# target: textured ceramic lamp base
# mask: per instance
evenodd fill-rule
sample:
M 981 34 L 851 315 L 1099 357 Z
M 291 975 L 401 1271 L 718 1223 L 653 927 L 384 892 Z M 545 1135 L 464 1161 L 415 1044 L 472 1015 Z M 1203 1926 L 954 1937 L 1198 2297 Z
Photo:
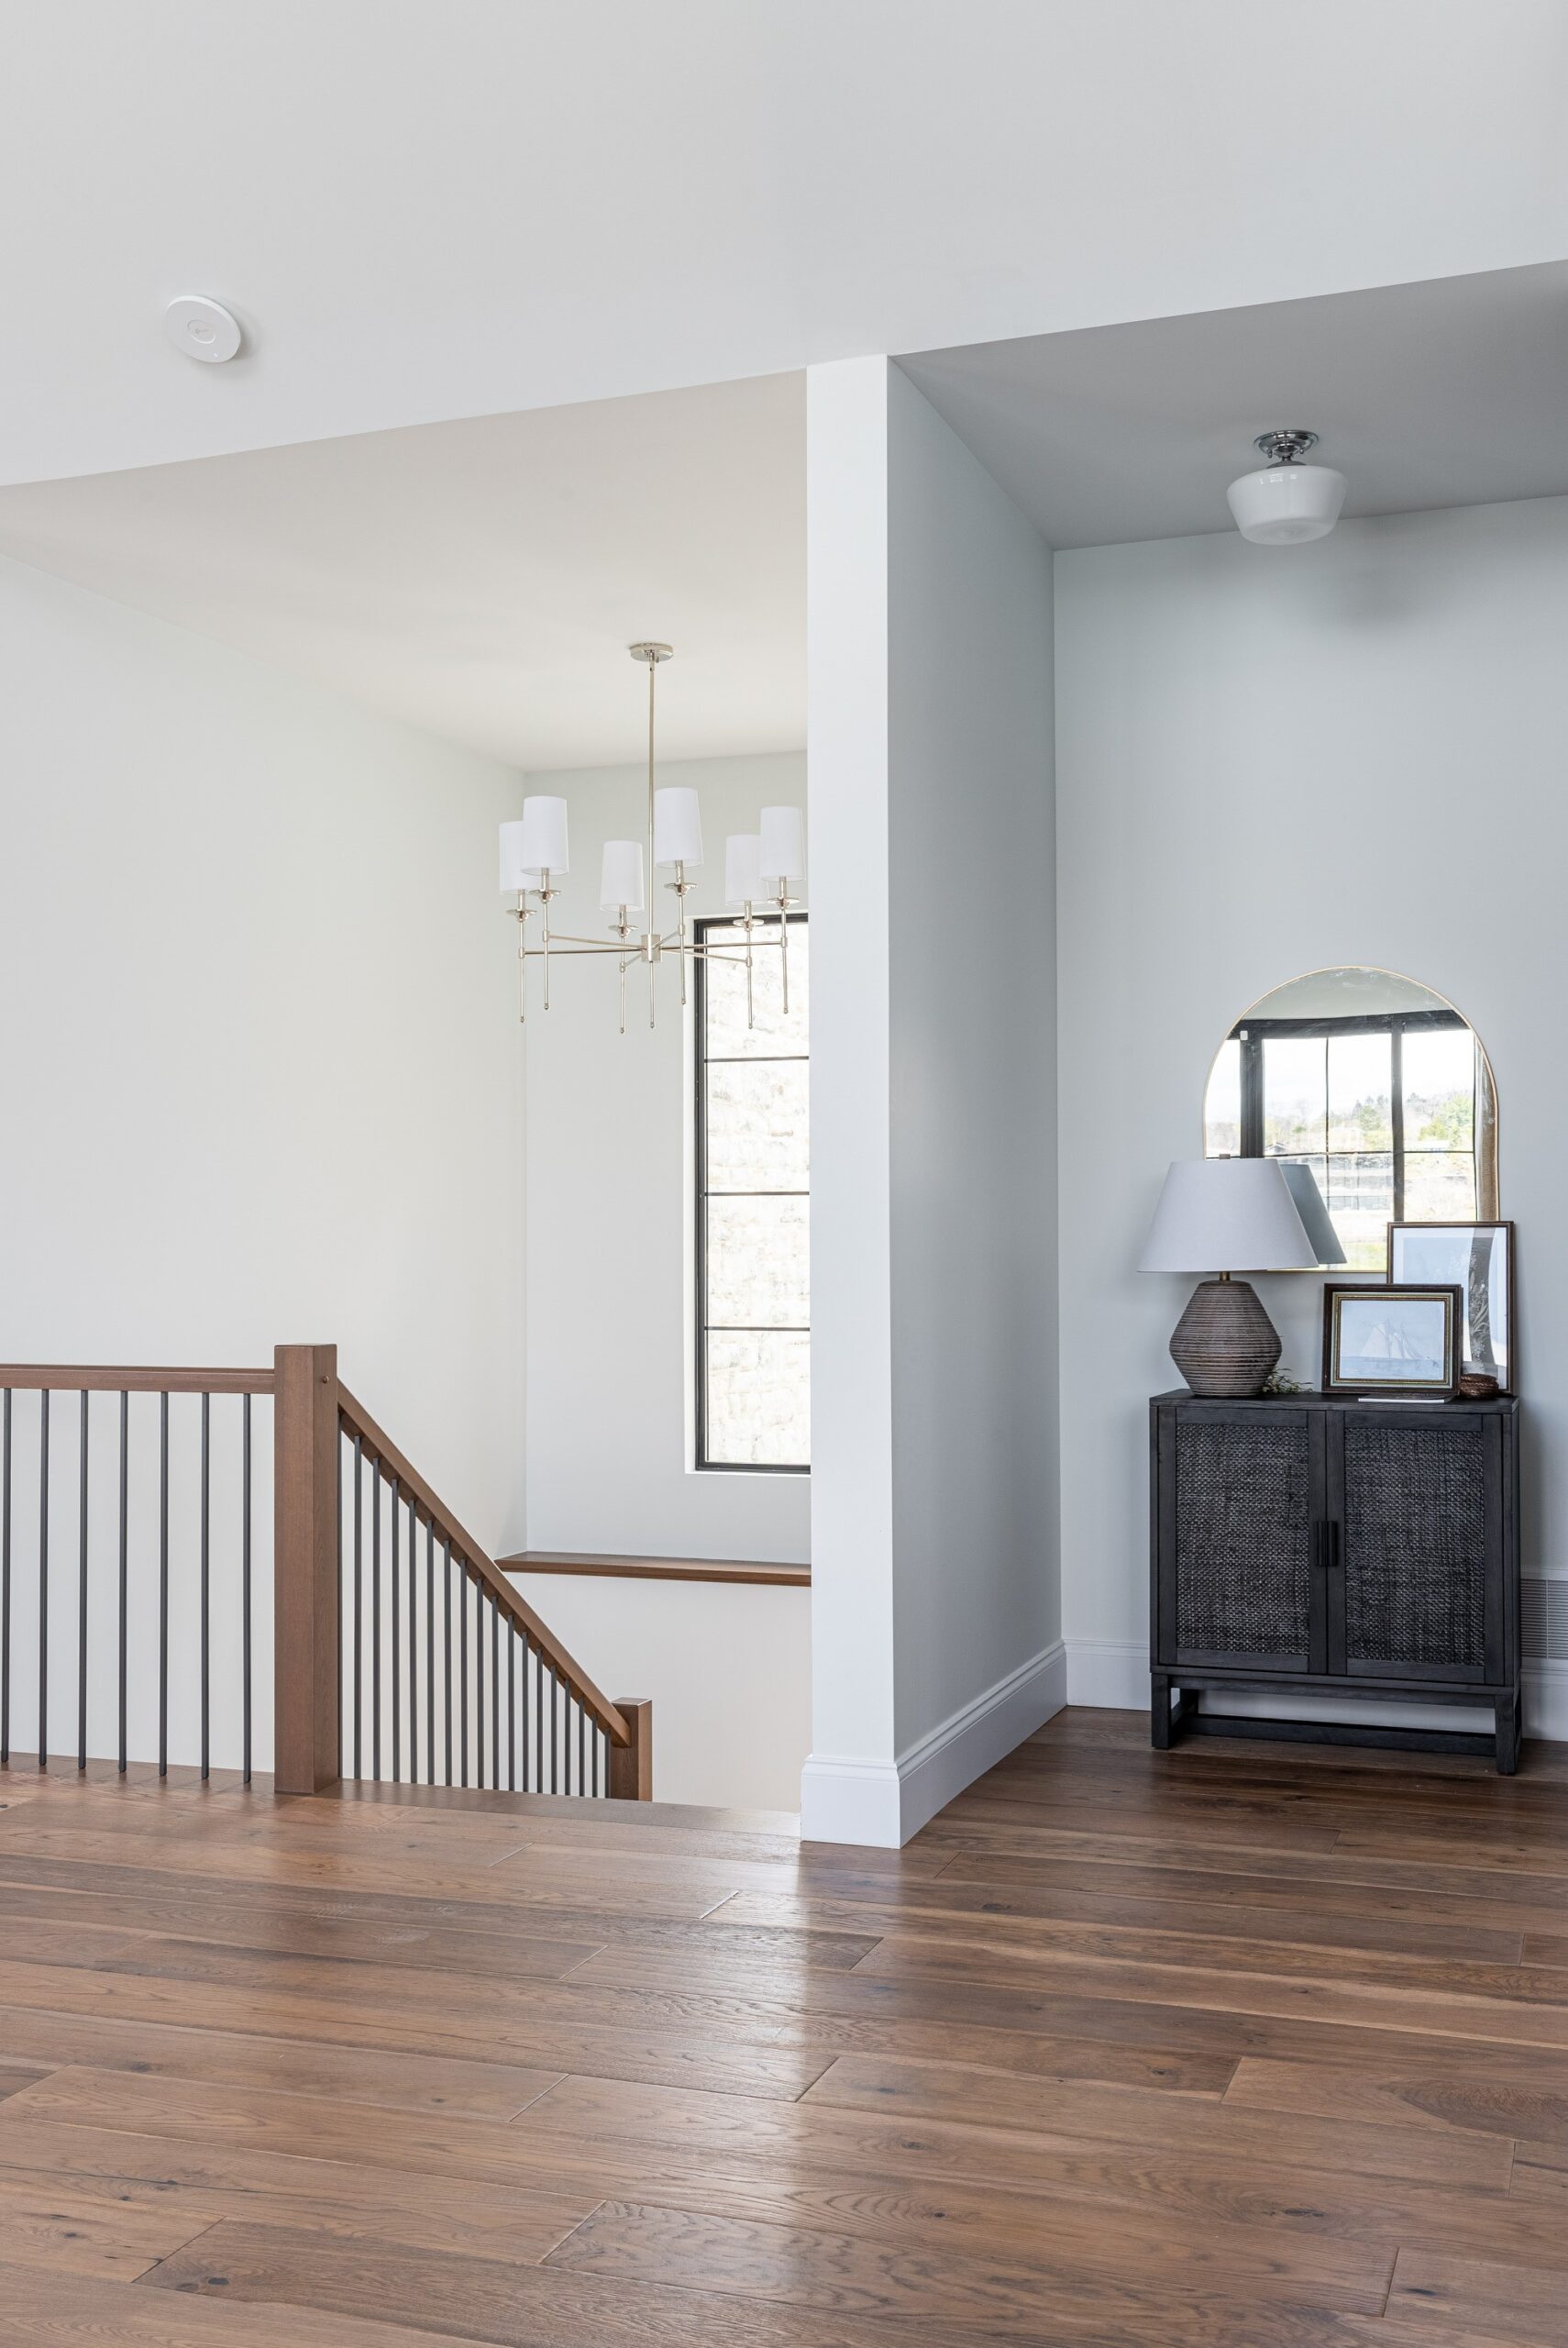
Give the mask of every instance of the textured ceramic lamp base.
M 1258 1395 L 1280 1357 L 1283 1343 L 1251 1285 L 1242 1279 L 1214 1279 L 1197 1287 L 1169 1342 L 1172 1357 L 1195 1397 L 1243 1398 Z

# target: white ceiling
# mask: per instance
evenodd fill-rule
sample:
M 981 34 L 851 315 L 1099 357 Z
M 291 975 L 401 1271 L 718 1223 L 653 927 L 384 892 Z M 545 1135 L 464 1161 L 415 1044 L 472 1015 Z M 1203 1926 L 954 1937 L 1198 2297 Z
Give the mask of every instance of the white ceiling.
M 678 657 L 659 673 L 660 755 L 690 758 L 794 748 L 804 741 L 804 429 L 802 377 L 795 375 L 404 430 L 0 490 L 0 551 L 293 669 L 386 713 L 524 768 L 592 766 L 637 759 L 646 745 L 646 671 L 631 663 L 624 647 L 648 636 L 672 642 Z
M 932 348 L 1557 260 L 1568 249 L 1568 7 L 1545 0 L 1329 0 L 1282 28 L 1252 0 L 6 0 L 0 97 L 0 480 L 44 478 L 796 369 L 822 358 Z M 166 345 L 159 319 L 171 296 L 196 290 L 231 303 L 249 333 L 248 353 L 227 367 L 199 367 Z
M 1276 426 L 1306 426 L 1322 436 L 1314 458 L 1347 473 L 1346 515 L 1377 515 L 1568 493 L 1568 263 L 927 353 L 901 360 L 908 373 L 1058 548 L 1230 529 L 1226 483 L 1264 461 L 1252 449 L 1253 435 Z

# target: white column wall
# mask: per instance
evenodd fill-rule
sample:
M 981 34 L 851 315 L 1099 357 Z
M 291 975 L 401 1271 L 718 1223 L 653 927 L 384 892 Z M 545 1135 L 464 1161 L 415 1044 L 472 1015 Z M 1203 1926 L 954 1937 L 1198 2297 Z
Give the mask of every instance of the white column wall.
M 814 369 L 808 382 L 809 740 L 813 808 L 813 1749 L 802 1779 L 803 1832 L 811 1838 L 897 1844 L 1062 1702 L 1055 1511 L 1055 927 L 1050 553 L 1027 521 L 902 375 L 878 358 Z

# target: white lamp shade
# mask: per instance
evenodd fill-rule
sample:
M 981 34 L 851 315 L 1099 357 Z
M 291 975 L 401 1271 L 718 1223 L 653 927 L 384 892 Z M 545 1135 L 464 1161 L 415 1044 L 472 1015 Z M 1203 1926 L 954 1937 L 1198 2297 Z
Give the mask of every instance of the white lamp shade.
M 563 797 L 536 795 L 525 798 L 521 832 L 520 859 L 523 866 L 533 870 L 548 870 L 553 874 L 565 874 L 569 869 L 567 803 Z
M 1328 535 L 1338 519 L 1346 493 L 1346 477 L 1331 468 L 1297 463 L 1271 466 L 1231 482 L 1227 493 L 1231 513 L 1243 537 L 1259 544 L 1300 543 Z
M 726 839 L 724 895 L 727 907 L 737 910 L 762 900 L 763 892 L 760 862 L 760 836 L 756 834 L 731 836 Z
M 601 908 L 610 911 L 641 912 L 644 907 L 644 879 L 643 850 L 640 843 L 630 841 L 613 841 L 606 843 L 602 853 Z
M 1319 1260 L 1280 1162 L 1267 1157 L 1176 1161 L 1170 1166 L 1139 1265 L 1140 1270 L 1188 1273 L 1243 1272 L 1315 1268 Z
M 762 880 L 777 892 L 779 884 L 803 879 L 805 869 L 804 825 L 801 810 L 792 806 L 774 806 L 762 809 L 760 820 L 760 869 Z
M 688 787 L 664 787 L 655 792 L 654 816 L 654 861 L 661 867 L 679 862 L 695 869 L 702 864 L 702 845 L 698 792 Z
M 539 885 L 539 874 L 524 862 L 523 845 L 524 825 L 520 818 L 501 824 L 500 828 L 500 886 L 502 894 L 513 897 L 522 891 L 536 889 Z

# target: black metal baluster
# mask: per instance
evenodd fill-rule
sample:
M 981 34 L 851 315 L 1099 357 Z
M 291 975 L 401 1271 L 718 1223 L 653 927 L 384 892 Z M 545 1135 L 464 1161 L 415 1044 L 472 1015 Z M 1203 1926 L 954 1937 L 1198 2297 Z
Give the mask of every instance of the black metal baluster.
M 445 1630 L 443 1645 L 445 1681 L 444 1729 L 445 1753 L 445 1783 L 449 1788 L 453 1780 L 453 1708 L 452 1661 L 452 1563 L 449 1541 L 443 1541 Z
M 356 1432 L 353 1444 L 354 1477 L 353 1729 L 354 1780 L 362 1778 L 362 1635 L 363 1613 L 362 1570 L 362 1499 L 363 1480 L 362 1437 Z
M 492 1713 L 491 1733 L 492 1753 L 492 1786 L 499 1790 L 501 1776 L 500 1766 L 500 1609 L 492 1601 L 491 1608 L 491 1662 Z
M 426 1783 L 435 1785 L 436 1750 L 435 1703 L 435 1629 L 436 1624 L 434 1564 L 434 1520 L 426 1524 L 426 1633 L 427 1653 L 427 1701 Z
M 0 1409 L 0 1767 L 9 1767 L 10 1756 L 12 1472 L 12 1390 L 6 1389 Z
M 482 1789 L 484 1784 L 485 1736 L 484 1642 L 485 1599 L 482 1586 L 476 1581 L 474 1589 L 475 1636 L 476 1745 L 475 1763 L 476 1785 Z
M 204 1392 L 201 1399 L 200 1528 L 200 1665 L 201 1778 L 206 1783 L 210 1773 L 210 1395 Z
M 249 1786 L 252 1778 L 252 1735 L 253 1715 L 252 1672 L 251 1396 L 247 1392 L 242 1398 L 242 1767 L 244 1785 Z
M 89 1390 L 81 1390 L 79 1453 L 79 1609 L 78 1700 L 78 1768 L 84 1772 L 86 1765 L 89 1502 Z
M 372 1777 L 379 1781 L 381 1775 L 381 1466 L 379 1459 L 372 1462 L 371 1571 L 371 1687 L 372 1740 Z
M 545 1663 L 542 1651 L 537 1651 L 536 1661 L 536 1761 L 535 1790 L 542 1793 L 545 1789 Z
M 117 1671 L 118 1770 L 123 1777 L 127 1767 L 128 1556 L 128 1390 L 120 1393 L 119 1434 L 118 1598 L 118 1667 Z
M 515 1622 L 509 1617 L 508 1630 L 508 1791 L 516 1790 L 516 1701 L 517 1637 Z
M 601 1744 L 603 1732 L 595 1724 L 592 1736 L 592 1794 L 596 1799 L 600 1794 L 601 1777 Z
M 392 1783 L 401 1782 L 401 1666 L 400 1555 L 400 1494 L 396 1481 L 390 1484 L 391 1550 L 391 1623 L 392 1633 L 391 1734 Z
M 587 1718 L 586 1711 L 579 1701 L 578 1710 L 578 1776 L 577 1791 L 580 1798 L 586 1791 L 586 1758 Z
M 167 1776 L 169 1695 L 168 1656 L 169 1602 L 169 1392 L 160 1392 L 160 1651 L 159 1676 L 159 1766 L 160 1778 Z
M 414 1501 L 411 1497 L 408 1503 L 409 1512 L 407 1554 L 408 1563 L 409 1743 L 409 1781 L 413 1786 L 418 1783 L 417 1753 L 417 1727 L 418 1723 L 417 1675 L 417 1522 Z
M 39 1682 L 38 1732 L 38 1765 L 40 1769 L 47 1767 L 48 1654 L 49 1617 L 48 1613 L 50 1404 L 50 1391 L 46 1387 L 40 1394 L 39 1641 Z
M 552 1667 L 550 1683 L 550 1745 L 551 1749 L 550 1790 L 553 1795 L 558 1791 L 558 1773 L 559 1749 L 558 1727 L 558 1678 Z
M 521 1662 L 522 1730 L 521 1737 L 522 1790 L 528 1791 L 529 1771 L 529 1670 L 531 1656 L 530 1644 L 525 1634 Z
M 468 1581 L 466 1567 L 460 1561 L 458 1589 L 460 1738 L 461 1755 L 461 1785 L 466 1788 L 469 1782 L 469 1695 L 468 1674 Z

